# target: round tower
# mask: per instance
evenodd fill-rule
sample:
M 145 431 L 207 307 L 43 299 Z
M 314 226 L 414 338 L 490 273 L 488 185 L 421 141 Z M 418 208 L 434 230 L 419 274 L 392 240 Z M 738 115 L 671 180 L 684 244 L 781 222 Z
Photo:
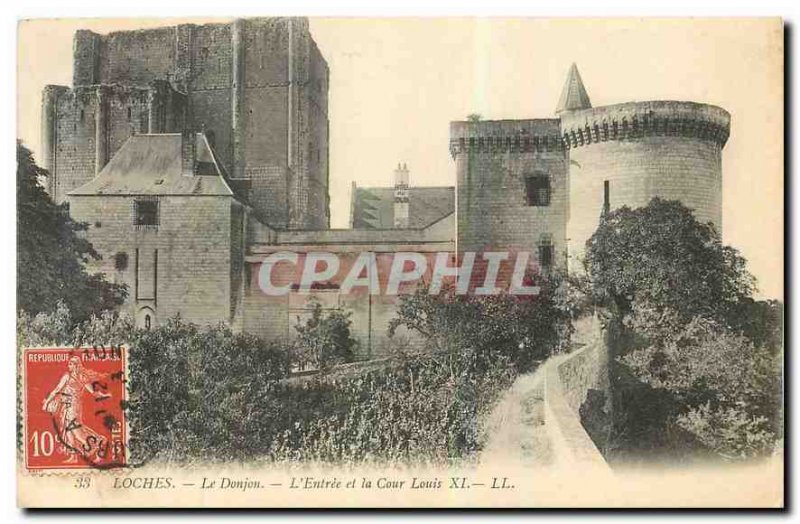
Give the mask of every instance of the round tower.
M 646 206 L 653 197 L 678 200 L 693 210 L 698 220 L 713 223 L 721 232 L 722 220 L 721 191 L 722 187 L 721 152 L 729 136 L 730 116 L 725 110 L 715 106 L 690 102 L 666 101 L 626 103 L 594 108 L 566 109 L 559 112 L 562 137 L 569 156 L 569 215 L 567 227 L 567 240 L 570 269 L 580 269 L 586 242 L 595 231 L 602 211 L 623 206 L 636 207 Z

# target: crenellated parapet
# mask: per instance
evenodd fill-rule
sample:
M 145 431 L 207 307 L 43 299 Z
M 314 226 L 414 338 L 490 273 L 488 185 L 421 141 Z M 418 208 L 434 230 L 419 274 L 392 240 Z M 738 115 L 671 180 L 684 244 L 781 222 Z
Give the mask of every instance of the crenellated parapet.
M 471 152 L 492 154 L 497 153 L 503 153 L 550 152 L 563 150 L 558 119 L 533 119 L 527 120 L 465 121 L 450 122 L 450 151 L 454 159 L 458 154 Z
M 564 148 L 571 149 L 596 143 L 610 141 L 621 141 L 653 136 L 672 136 L 690 138 L 715 142 L 721 149 L 725 144 L 730 134 L 730 116 L 728 112 L 716 106 L 691 102 L 667 101 L 651 101 L 647 102 L 633 102 L 561 113 L 561 131 Z

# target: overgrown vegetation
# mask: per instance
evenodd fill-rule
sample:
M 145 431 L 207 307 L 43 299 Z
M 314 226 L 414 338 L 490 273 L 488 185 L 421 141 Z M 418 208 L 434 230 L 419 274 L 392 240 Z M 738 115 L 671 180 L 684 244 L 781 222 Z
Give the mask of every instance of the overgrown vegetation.
M 321 304 L 316 300 L 312 300 L 310 304 L 310 315 L 305 322 L 296 324 L 297 339 L 294 345 L 294 354 L 296 365 L 301 369 L 308 367 L 325 370 L 329 369 L 333 365 L 351 362 L 355 359 L 355 351 L 357 347 L 357 341 L 350 335 L 350 313 L 339 309 L 334 309 L 325 314 Z
M 200 328 L 176 318 L 150 330 L 136 330 L 126 317 L 107 312 L 75 325 L 63 303 L 52 313 L 20 314 L 20 344 L 126 344 L 130 347 L 128 384 L 130 396 L 127 412 L 131 428 L 130 445 L 134 461 L 255 460 L 305 460 L 331 462 L 395 461 L 440 463 L 470 458 L 481 446 L 480 422 L 498 396 L 518 374 L 559 348 L 568 329 L 568 313 L 560 307 L 556 284 L 544 284 L 542 294 L 534 299 L 506 295 L 481 299 L 446 293 L 437 298 L 420 289 L 416 294 L 403 297 L 394 328 L 404 327 L 424 335 L 422 343 L 413 351 L 402 351 L 381 367 L 341 374 L 324 372 L 312 377 L 290 377 L 290 369 L 313 355 L 340 355 L 332 359 L 323 358 L 323 372 L 354 346 L 346 314 L 313 307 L 309 319 L 298 327 L 299 339 L 292 345 L 265 342 L 249 335 L 235 334 L 223 326 Z M 328 344 L 338 344 L 339 350 L 328 350 Z M 446 332 L 432 326 L 447 326 Z
M 35 163 L 32 153 L 22 143 L 17 142 L 17 309 L 33 315 L 43 312 L 52 312 L 60 301 L 66 305 L 75 319 L 83 320 L 122 303 L 127 293 L 125 287 L 110 283 L 100 274 L 88 274 L 85 265 L 91 260 L 98 260 L 100 256 L 80 233 L 86 230 L 88 225 L 74 222 L 70 217 L 66 205 L 56 205 L 45 191 L 40 182 L 50 174 Z
M 623 207 L 607 214 L 587 244 L 587 266 L 593 300 L 609 309 L 609 325 L 618 353 L 617 386 L 614 418 L 620 453 L 687 456 L 703 448 L 730 461 L 769 454 L 782 437 L 781 386 L 782 335 L 782 306 L 774 301 L 757 301 L 752 298 L 756 283 L 745 267 L 745 261 L 734 248 L 723 245 L 713 225 L 699 223 L 688 208 L 676 201 L 652 200 L 648 206 L 637 209 Z

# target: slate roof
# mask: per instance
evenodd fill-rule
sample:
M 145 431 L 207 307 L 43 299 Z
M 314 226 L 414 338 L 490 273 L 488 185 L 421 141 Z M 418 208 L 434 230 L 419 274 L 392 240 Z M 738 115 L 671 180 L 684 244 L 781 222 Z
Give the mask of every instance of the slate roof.
M 193 176 L 185 176 L 181 174 L 181 134 L 147 134 L 131 136 L 102 170 L 93 180 L 73 190 L 69 195 L 183 195 L 234 196 L 233 192 L 225 180 L 223 172 L 216 160 L 203 134 L 198 133 L 196 137 L 197 143 L 197 174 Z
M 394 187 L 355 187 L 353 195 L 351 227 L 355 229 L 394 229 Z M 455 187 L 410 187 L 408 191 L 409 197 L 409 228 L 425 228 L 454 212 L 455 206 Z
M 573 63 L 569 70 L 567 79 L 562 91 L 556 110 L 556 113 L 575 110 L 592 108 L 591 103 L 575 63 Z

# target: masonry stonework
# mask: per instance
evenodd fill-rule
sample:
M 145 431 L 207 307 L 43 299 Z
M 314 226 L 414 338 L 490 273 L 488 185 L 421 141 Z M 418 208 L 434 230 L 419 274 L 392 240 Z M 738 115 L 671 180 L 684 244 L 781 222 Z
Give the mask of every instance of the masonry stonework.
M 554 264 L 568 267 L 572 272 L 581 270 L 587 241 L 595 230 L 605 206 L 609 208 L 645 206 L 654 197 L 678 200 L 693 210 L 698 220 L 712 223 L 722 231 L 722 187 L 721 154 L 729 134 L 730 115 L 719 107 L 691 102 L 666 101 L 634 102 L 593 108 L 575 66 L 570 71 L 555 119 L 452 122 L 450 150 L 455 162 L 458 184 L 458 250 L 489 250 L 501 248 L 528 251 L 541 268 L 543 239 L 552 238 Z M 532 205 L 526 179 L 547 180 L 549 197 Z
M 730 116 L 719 107 L 687 102 L 657 101 L 624 104 L 572 112 L 562 115 L 562 131 L 569 158 L 569 217 L 567 233 L 570 261 L 576 269 L 584 255 L 586 242 L 595 230 L 603 208 L 607 185 L 609 208 L 645 206 L 654 197 L 678 200 L 694 211 L 696 218 L 703 222 L 712 222 L 720 231 L 722 226 L 722 182 L 721 159 L 722 149 L 728 137 Z
M 310 34 L 307 20 L 295 18 L 256 18 L 221 24 L 183 25 L 153 29 L 116 32 L 104 35 L 82 30 L 74 38 L 73 90 L 54 85 L 46 88 L 43 109 L 44 166 L 54 174 L 54 198 L 61 202 L 69 191 L 94 177 L 131 134 L 152 132 L 178 132 L 184 127 L 205 133 L 233 184 L 261 218 L 278 228 L 303 229 L 329 227 L 328 174 L 328 66 Z M 169 85 L 169 90 L 151 88 L 160 81 Z M 91 100 L 91 92 L 99 94 Z
M 199 324 L 223 323 L 268 339 L 292 339 L 295 324 L 309 313 L 309 299 L 315 298 L 325 307 L 349 310 L 362 358 L 381 356 L 399 339 L 389 340 L 387 329 L 396 312 L 397 297 L 339 292 L 345 269 L 319 289 L 270 297 L 261 290 L 258 279 L 263 259 L 273 253 L 287 250 L 302 257 L 311 252 L 335 253 L 350 261 L 365 251 L 386 262 L 399 252 L 509 251 L 530 253 L 532 266 L 579 268 L 585 245 L 605 208 L 646 205 L 653 196 L 679 200 L 694 210 L 698 218 L 721 227 L 721 152 L 728 137 L 730 117 L 722 108 L 688 102 L 638 102 L 593 108 L 576 67 L 571 68 L 554 118 L 455 122 L 450 124 L 450 147 L 459 187 L 409 187 L 407 168 L 392 187 L 353 188 L 350 230 L 329 229 L 328 169 L 328 66 L 310 34 L 307 19 L 255 18 L 216 24 L 178 26 L 105 34 L 77 31 L 74 41 L 74 87 L 46 86 L 42 100 L 43 164 L 50 172 L 47 189 L 57 202 L 69 201 L 72 217 L 89 225 L 87 236 L 103 258 L 91 268 L 128 287 L 129 296 L 122 309 L 134 317 L 138 325 L 149 326 L 176 315 Z
M 241 205 L 226 197 L 164 196 L 158 198 L 160 218 L 158 229 L 137 228 L 132 221 L 134 196 L 70 196 L 70 211 L 75 220 L 87 222 L 90 227 L 89 236 L 95 249 L 103 257 L 90 269 L 102 271 L 114 282 L 127 285 L 129 294 L 124 311 L 139 321 L 145 308 L 151 312 L 153 325 L 176 315 L 200 324 L 230 323 L 234 304 L 238 299 L 238 291 L 228 277 L 236 264 L 241 265 L 241 246 L 232 241 Z M 128 263 L 119 263 L 124 258 Z
M 538 263 L 538 246 L 546 242 L 553 246 L 554 254 L 564 253 L 564 245 L 568 196 L 566 158 L 559 134 L 559 121 L 555 119 L 543 120 L 457 122 L 451 123 L 451 150 L 456 162 L 458 196 L 457 212 L 458 230 L 458 250 L 463 251 L 485 251 L 498 250 L 529 251 Z M 545 180 L 548 192 L 541 206 L 529 201 L 527 187 L 535 179 Z

